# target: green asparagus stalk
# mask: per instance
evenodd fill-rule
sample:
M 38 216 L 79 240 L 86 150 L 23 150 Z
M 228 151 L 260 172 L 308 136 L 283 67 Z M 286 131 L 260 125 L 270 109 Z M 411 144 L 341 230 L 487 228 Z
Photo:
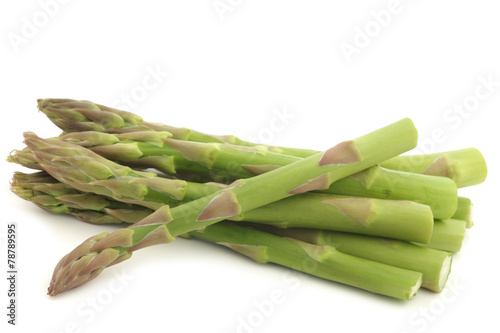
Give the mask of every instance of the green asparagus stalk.
M 482 154 L 476 148 L 467 148 L 465 149 L 439 153 L 419 155 L 408 155 L 398 156 L 380 163 L 381 166 L 391 169 L 419 173 L 430 175 L 448 177 L 454 180 L 459 188 L 480 184 L 487 178 L 487 168 L 485 160 Z
M 104 233 L 91 237 L 62 259 L 56 267 L 49 289 L 49 294 L 54 295 L 83 284 L 98 276 L 104 268 L 130 258 L 133 251 L 148 246 L 170 242 L 177 236 L 195 230 L 200 230 L 222 220 L 293 195 L 314 190 L 326 189 L 335 181 L 413 148 L 416 144 L 417 135 L 413 123 L 407 118 L 354 140 L 343 142 L 325 151 L 280 168 L 249 179 L 239 180 L 218 192 L 170 209 L 166 206 L 161 207 L 148 217 L 125 229 L 118 230 L 110 234 Z M 25 133 L 25 140 L 38 162 L 50 173 L 56 168 L 69 167 L 77 160 L 82 164 L 82 160 L 66 154 L 76 146 L 58 141 L 59 147 L 48 148 L 51 140 L 43 140 L 30 133 Z M 103 169 L 94 163 L 92 176 L 112 173 L 109 168 Z M 61 148 L 65 148 L 65 154 L 61 154 Z
M 346 284 L 380 294 L 406 300 L 411 299 L 416 293 L 422 282 L 422 273 L 396 267 L 373 261 L 360 258 L 343 253 L 328 245 L 315 245 L 298 240 L 276 236 L 265 232 L 245 227 L 229 222 L 220 222 L 202 230 L 189 232 L 192 236 L 220 244 L 251 258 L 260 263 L 272 262 L 302 271 L 306 273 L 326 279 Z
M 385 238 L 368 236 L 339 232 L 311 229 L 293 228 L 295 229 L 275 229 L 270 232 L 283 237 L 289 237 L 307 242 L 312 244 L 332 246 L 341 252 L 358 257 L 413 271 L 421 272 L 423 275 L 422 287 L 439 293 L 445 285 L 451 269 L 452 255 L 448 252 L 422 247 L 409 242 Z
M 328 193 L 336 193 L 344 195 L 385 199 L 398 200 L 408 200 L 420 203 L 430 207 L 435 218 L 442 219 L 450 219 L 456 210 L 457 204 L 457 189 L 455 183 L 447 177 L 438 177 L 398 171 L 389 170 L 379 166 L 375 166 L 343 179 L 332 184 L 329 189 L 321 192 Z
M 281 228 L 294 228 L 298 227 L 341 231 L 380 236 L 405 240 L 415 241 L 427 243 L 432 238 L 434 222 L 432 212 L 428 206 L 408 201 L 400 201 L 328 195 L 316 193 L 307 193 L 295 196 L 240 214 L 238 220 L 272 225 Z
M 248 221 L 278 226 L 284 228 L 297 227 L 336 230 L 408 240 L 412 241 L 429 242 L 431 238 L 434 223 L 432 213 L 428 206 L 406 201 L 396 201 L 362 198 L 355 198 L 342 196 L 312 193 L 303 193 L 252 210 L 230 219 L 237 221 Z M 152 210 L 136 205 L 126 204 L 91 193 L 83 193 L 40 173 L 29 175 L 18 172 L 14 174 L 11 186 L 13 192 L 24 199 L 33 202 L 45 210 L 56 213 L 67 213 L 75 216 L 82 220 L 94 223 L 118 223 L 122 221 L 134 223 L 152 213 Z
M 437 177 L 390 170 L 378 166 L 374 166 L 353 175 L 339 180 L 334 183 L 327 189 L 319 192 L 334 194 L 372 198 L 396 200 L 407 200 L 416 202 L 430 207 L 435 218 L 440 219 L 450 219 L 456 210 L 457 202 L 457 191 L 455 183 L 451 179 L 444 177 Z M 87 137 L 84 141 L 82 135 L 77 142 L 97 142 L 95 138 Z M 205 194 L 216 192 L 217 188 L 206 187 Z M 23 156 L 30 156 L 23 150 Z M 28 160 L 35 160 L 32 155 Z M 123 158 L 114 158 L 117 160 L 123 160 Z M 110 134 L 96 133 L 103 135 L 108 135 Z M 189 187 L 189 182 L 184 185 Z M 64 177 L 71 179 L 69 175 Z M 92 191 L 90 188 L 84 191 Z M 124 197 L 130 199 L 126 194 Z M 70 133 L 79 135 L 80 133 Z
M 263 147 L 272 152 L 284 154 L 299 157 L 307 157 L 318 153 L 318 151 L 303 149 L 282 147 L 266 146 L 257 143 L 253 143 L 242 140 L 232 135 L 214 135 L 206 134 L 187 128 L 179 128 L 163 124 L 146 122 L 139 116 L 132 113 L 116 109 L 93 103 L 89 101 L 83 101 L 67 99 L 38 99 L 38 107 L 53 123 L 66 132 L 97 131 L 107 133 L 118 133 L 144 131 L 154 131 L 167 132 L 171 133 L 173 138 L 179 140 L 207 143 L 220 143 L 250 147 L 256 146 Z
M 466 222 L 461 220 L 448 219 L 446 220 L 435 220 L 434 224 L 433 233 L 429 242 L 427 243 L 422 243 L 414 242 L 419 245 L 430 248 L 451 252 L 457 252 L 461 249 L 465 234 L 466 226 Z
M 460 196 L 458 196 L 457 209 L 453 216 L 450 218 L 458 220 L 462 220 L 466 222 L 466 226 L 467 228 L 471 228 L 474 224 L 472 217 L 472 213 L 473 207 L 472 201 L 468 198 Z

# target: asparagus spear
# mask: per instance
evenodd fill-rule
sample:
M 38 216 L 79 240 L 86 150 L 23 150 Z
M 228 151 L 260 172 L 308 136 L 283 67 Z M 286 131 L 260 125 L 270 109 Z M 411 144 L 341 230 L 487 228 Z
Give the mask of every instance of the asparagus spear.
M 358 274 L 360 280 L 355 286 L 383 294 L 399 298 L 408 299 L 412 297 L 418 288 L 415 284 L 416 273 L 390 268 L 386 265 L 377 265 L 366 260 L 361 266 L 359 271 L 352 271 L 340 263 L 359 260 L 341 255 L 334 249 L 320 245 L 329 245 L 314 243 L 321 246 L 314 247 L 314 251 L 322 251 L 331 259 L 325 260 L 315 259 L 305 252 L 300 243 L 294 242 L 246 227 L 240 227 L 228 222 L 221 222 L 210 226 L 201 231 L 194 231 L 185 236 L 199 238 L 220 244 L 248 256 L 258 262 L 272 262 L 334 281 L 344 282 L 352 285 L 352 279 L 345 280 L 341 277 L 348 274 Z M 110 214 L 110 209 L 100 207 L 95 205 L 92 196 L 100 197 L 92 194 L 78 201 L 77 206 L 71 206 L 75 201 L 68 198 L 82 194 L 67 185 L 58 182 L 44 172 L 35 174 L 24 174 L 19 172 L 14 174 L 12 185 L 12 189 L 14 193 L 50 212 L 72 214 L 85 221 L 98 224 L 110 223 L 109 218 L 114 222 L 122 222 L 120 218 L 137 218 L 136 212 L 140 212 L 142 207 L 138 206 L 136 210 L 129 206 L 132 214 L 124 212 L 115 216 Z M 102 216 L 97 220 L 92 212 Z M 373 277 L 383 277 L 377 281 L 373 281 Z M 396 285 L 389 279 L 398 279 Z M 109 200 L 105 200 L 105 207 L 109 206 Z M 416 269 L 407 269 L 410 271 L 421 272 Z M 48 197 L 54 200 L 44 200 Z M 298 239 L 306 240 L 299 237 L 294 237 Z
M 430 207 L 435 218 L 442 219 L 447 219 L 451 217 L 456 210 L 457 204 L 457 189 L 455 183 L 447 177 L 437 177 L 412 173 L 391 170 L 378 166 L 374 166 L 336 182 L 331 185 L 329 189 L 321 192 L 330 193 L 336 193 L 345 195 L 386 199 L 397 200 L 408 200 L 420 203 Z
M 397 201 L 349 197 L 333 195 L 310 193 L 302 193 L 252 210 L 229 219 L 239 221 L 247 221 L 274 225 L 284 228 L 297 227 L 344 231 L 415 241 L 426 242 L 430 241 L 434 224 L 432 214 L 428 206 L 406 201 Z M 24 199 L 32 202 L 44 209 L 56 213 L 67 213 L 92 223 L 120 223 L 120 220 L 134 223 L 152 213 L 152 210 L 136 205 L 126 204 L 91 193 L 83 193 L 40 173 L 29 175 L 18 172 L 14 174 L 11 186 L 13 192 Z
M 458 220 L 462 220 L 466 222 L 466 226 L 467 228 L 471 228 L 472 227 L 474 223 L 472 219 L 472 212 L 473 206 L 472 201 L 468 198 L 460 196 L 458 196 L 457 206 L 457 210 L 451 218 L 454 219 Z
M 319 192 L 334 194 L 372 198 L 399 200 L 407 200 L 417 202 L 430 207 L 435 218 L 440 219 L 447 219 L 451 217 L 456 210 L 457 202 L 457 191 L 455 183 L 451 179 L 444 177 L 438 177 L 391 170 L 376 166 L 367 169 L 345 178 L 339 180 L 334 183 L 327 189 Z M 92 137 L 88 136 L 84 141 L 81 135 L 77 142 L 96 142 L 96 137 L 100 135 L 108 135 L 110 134 L 98 133 L 98 135 Z M 33 161 L 34 157 L 32 156 L 28 158 L 29 154 L 23 151 L 23 154 L 28 161 Z M 212 193 L 217 189 L 207 187 L 205 194 Z M 116 157 L 119 151 L 113 151 L 111 158 Z M 114 159 L 124 161 L 123 157 L 114 158 Z M 70 176 L 65 177 L 74 181 Z M 107 141 L 112 143 L 112 138 Z M 79 135 L 82 133 L 70 133 Z M 34 163 L 30 162 L 29 167 Z M 189 186 L 188 182 L 184 186 Z M 129 198 L 126 194 L 124 198 Z M 90 188 L 85 191 L 91 191 Z M 164 200 L 159 198 L 160 202 Z M 155 167 L 152 163 L 151 167 Z
M 295 196 L 240 214 L 237 220 L 267 224 L 282 228 L 292 228 L 301 227 L 341 231 L 380 236 L 413 241 L 417 239 L 425 243 L 429 242 L 433 233 L 433 218 L 430 207 L 409 201 L 399 201 L 364 198 L 357 198 L 341 196 L 332 196 L 314 193 L 306 193 Z
M 379 262 L 413 271 L 421 272 L 423 275 L 422 287 L 437 292 L 442 291 L 451 270 L 452 255 L 447 252 L 419 246 L 409 242 L 391 239 L 324 230 L 295 228 L 293 229 L 275 229 L 264 229 L 264 230 L 283 237 L 289 237 L 301 240 L 312 244 L 332 246 L 341 252 L 358 257 Z
M 38 107 L 53 123 L 66 132 L 95 131 L 109 133 L 118 133 L 142 131 L 158 131 L 171 133 L 174 139 L 188 141 L 208 143 L 224 143 L 234 145 L 250 147 L 256 146 L 264 147 L 270 151 L 298 157 L 307 157 L 318 153 L 318 151 L 284 147 L 264 146 L 260 144 L 248 142 L 240 139 L 232 135 L 212 135 L 206 134 L 187 128 L 179 128 L 163 124 L 146 122 L 139 116 L 132 113 L 116 109 L 93 103 L 89 101 L 83 101 L 67 99 L 38 99 Z
M 132 252 L 144 247 L 169 242 L 179 235 L 195 230 L 201 229 L 225 219 L 295 194 L 328 188 L 332 182 L 364 169 L 413 148 L 416 144 L 417 135 L 413 123 L 407 118 L 354 140 L 343 142 L 325 151 L 272 171 L 249 179 L 239 180 L 218 192 L 170 209 L 165 205 L 146 218 L 128 228 L 118 230 L 110 234 L 104 233 L 91 237 L 62 259 L 56 267 L 49 289 L 49 294 L 54 295 L 83 284 L 98 276 L 104 268 L 130 258 Z M 76 160 L 73 156 L 61 155 L 61 150 L 48 148 L 50 140 L 44 140 L 37 137 L 32 133 L 25 133 L 25 140 L 38 162 L 50 173 L 56 168 L 66 167 Z M 113 174 L 109 168 L 104 169 L 95 164 L 95 169 L 92 175 Z M 70 152 L 75 146 L 65 142 L 58 141 L 59 146 Z
M 476 148 L 467 148 L 458 150 L 433 154 L 415 155 L 410 155 L 398 156 L 380 163 L 384 167 L 391 169 L 426 174 L 430 175 L 448 177 L 454 180 L 459 188 L 469 186 L 480 184 L 487 178 L 487 168 L 485 160 L 482 154 Z

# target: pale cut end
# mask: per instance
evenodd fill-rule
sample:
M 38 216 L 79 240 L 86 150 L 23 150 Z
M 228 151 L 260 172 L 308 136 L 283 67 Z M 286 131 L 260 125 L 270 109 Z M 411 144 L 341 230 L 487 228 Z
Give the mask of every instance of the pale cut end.
M 331 183 L 330 178 L 328 174 L 324 174 L 320 176 L 319 176 L 308 182 L 293 189 L 289 191 L 288 190 L 288 194 L 297 194 L 315 190 L 323 190 L 328 189 Z
M 416 294 L 420 288 L 422 284 L 423 280 L 423 278 L 421 275 L 419 279 L 416 283 L 412 288 L 410 288 L 407 300 L 411 300 Z
M 320 166 L 325 166 L 339 164 L 349 164 L 356 163 L 361 161 L 361 157 L 354 141 L 344 141 L 329 149 L 324 152 L 318 164 Z
M 199 222 L 208 220 L 217 219 L 221 219 L 235 216 L 241 213 L 241 207 L 238 202 L 234 194 L 229 190 L 224 190 L 224 191 L 212 199 L 209 203 L 198 216 L 197 219 Z
M 375 211 L 374 199 L 364 198 L 343 198 L 341 199 L 331 199 L 323 200 L 322 203 L 327 204 L 336 208 L 344 214 L 348 216 L 364 227 L 368 227 L 371 221 L 370 218 Z
M 452 260 L 452 256 L 450 253 L 443 262 L 441 268 L 441 269 L 438 280 L 436 281 L 426 281 L 422 282 L 422 287 L 438 293 L 442 291 L 445 286 L 451 271 Z

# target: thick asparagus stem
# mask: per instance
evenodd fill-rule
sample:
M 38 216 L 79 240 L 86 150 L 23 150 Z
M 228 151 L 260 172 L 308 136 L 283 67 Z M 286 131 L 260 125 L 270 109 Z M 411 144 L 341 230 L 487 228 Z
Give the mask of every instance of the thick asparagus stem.
M 430 241 L 427 243 L 421 243 L 415 242 L 415 244 L 426 247 L 444 251 L 453 252 L 457 252 L 461 249 L 465 234 L 466 228 L 466 222 L 461 220 L 451 219 L 445 220 L 435 220 L 433 231 Z
M 395 157 L 380 163 L 381 166 L 391 169 L 419 173 L 430 175 L 448 177 L 454 180 L 459 188 L 469 186 L 480 184 L 487 178 L 487 168 L 485 160 L 482 154 L 476 148 L 467 148 L 465 149 L 439 153 L 419 155 L 405 155 Z
M 349 255 L 336 250 L 333 246 L 325 245 L 315 245 L 290 238 L 284 238 L 250 228 L 246 228 L 230 222 L 220 222 L 199 231 L 192 231 L 189 235 L 226 246 L 260 263 L 272 262 L 326 279 L 346 284 L 380 294 L 407 300 L 413 297 L 422 283 L 422 273 L 403 269 L 378 262 L 364 259 Z
M 348 177 L 339 180 L 335 182 L 327 189 L 319 192 L 325 193 L 372 198 L 396 200 L 407 200 L 417 202 L 430 207 L 435 218 L 440 219 L 447 219 L 451 217 L 456 210 L 457 200 L 457 191 L 455 183 L 451 179 L 444 177 L 437 177 L 412 173 L 391 170 L 376 166 L 367 169 Z M 205 187 L 205 194 L 216 192 L 216 188 Z M 23 152 L 23 156 L 29 156 L 25 148 Z M 76 181 L 74 177 L 64 176 L 67 178 Z M 36 159 L 31 155 L 29 161 Z M 92 191 L 88 187 L 85 191 Z M 93 139 L 89 138 L 85 141 L 90 141 Z M 124 197 L 130 199 L 125 193 Z M 34 163 L 31 161 L 28 167 Z M 189 186 L 189 182 L 183 186 Z M 121 189 L 115 186 L 113 189 Z M 158 198 L 162 203 L 163 199 Z M 37 164 L 36 168 L 41 168 Z M 81 168 L 85 168 L 84 164 Z M 100 185 L 97 189 L 101 189 Z M 120 195 L 124 194 L 114 193 Z
M 280 168 L 252 178 L 238 181 L 215 193 L 170 209 L 164 206 L 146 218 L 128 228 L 109 233 L 103 233 L 90 238 L 61 260 L 55 269 L 49 290 L 51 296 L 85 283 L 100 274 L 104 268 L 130 258 L 132 252 L 143 247 L 170 242 L 177 236 L 195 230 L 199 230 L 225 219 L 287 197 L 296 194 L 314 190 L 326 189 L 335 181 L 413 148 L 416 144 L 417 136 L 413 123 L 408 119 L 404 119 L 391 125 L 353 140 L 343 142 L 322 153 L 317 154 Z M 70 156 L 62 155 L 56 150 L 47 148 L 50 140 L 43 140 L 30 133 L 25 133 L 25 140 L 38 162 L 50 173 L 54 167 L 68 167 L 74 159 Z M 112 173 L 109 168 L 105 170 L 97 167 L 93 175 Z M 58 142 L 70 151 L 75 146 L 64 142 Z M 59 154 L 47 157 L 52 153 Z
M 229 219 L 239 221 L 248 221 L 278 226 L 283 228 L 296 227 L 344 231 L 413 241 L 428 242 L 431 238 L 434 222 L 431 211 L 428 206 L 406 201 L 397 201 L 350 197 L 313 193 L 303 193 L 252 210 Z M 13 192 L 24 199 L 32 202 L 48 211 L 56 213 L 68 213 L 91 223 L 120 223 L 121 221 L 135 223 L 153 212 L 152 210 L 136 205 L 126 204 L 94 194 L 80 192 L 41 173 L 30 175 L 19 173 L 14 174 L 11 186 Z
M 472 218 L 473 204 L 471 200 L 470 199 L 465 197 L 459 196 L 458 199 L 457 205 L 457 209 L 453 216 L 450 218 L 458 220 L 462 220 L 466 222 L 466 226 L 467 228 L 471 228 L 474 224 L 474 222 Z
M 212 135 L 203 133 L 187 128 L 180 128 L 158 123 L 145 122 L 141 117 L 132 113 L 116 109 L 93 103 L 89 101 L 83 101 L 67 99 L 38 99 L 38 107 L 53 123 L 66 132 L 97 131 L 107 133 L 118 133 L 144 131 L 153 131 L 170 132 L 173 138 L 179 140 L 208 143 L 224 143 L 234 145 L 250 147 L 257 146 L 264 147 L 270 151 L 283 154 L 299 157 L 307 157 L 318 153 L 318 151 L 304 149 L 281 147 L 267 146 L 242 140 L 232 135 Z
M 449 274 L 451 269 L 452 255 L 448 252 L 422 247 L 409 242 L 392 239 L 321 230 L 296 228 L 292 229 L 275 229 L 264 229 L 264 230 L 283 237 L 289 237 L 301 240 L 310 243 L 320 245 L 329 245 L 344 253 L 358 257 L 413 271 L 421 272 L 423 275 L 422 287 L 436 292 L 440 292 L 446 283 Z

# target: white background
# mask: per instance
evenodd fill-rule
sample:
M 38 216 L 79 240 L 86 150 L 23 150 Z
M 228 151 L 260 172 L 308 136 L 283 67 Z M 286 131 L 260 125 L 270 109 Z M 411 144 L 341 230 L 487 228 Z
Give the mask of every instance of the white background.
M 322 149 L 408 116 L 412 118 L 420 131 L 419 151 L 434 152 L 474 146 L 480 149 L 488 161 L 490 174 L 486 183 L 460 192 L 475 201 L 475 227 L 468 231 L 462 251 L 455 256 L 449 285 L 441 295 L 422 290 L 411 302 L 399 301 L 303 275 L 296 276 L 289 270 L 273 265 L 259 265 L 224 248 L 193 240 L 184 240 L 139 251 L 134 258 L 106 272 L 91 284 L 51 299 L 45 293 L 53 269 L 59 259 L 87 237 L 113 228 L 85 224 L 66 216 L 52 216 L 11 194 L 8 187 L 9 179 L 18 166 L 2 162 L 0 191 L 2 200 L 2 245 L 0 265 L 6 272 L 5 235 L 7 222 L 17 221 L 19 242 L 18 327 L 6 325 L 6 279 L 0 284 L 1 326 L 11 332 L 129 332 L 147 329 L 153 332 L 293 332 L 313 331 L 360 332 L 472 332 L 480 324 L 492 331 L 498 330 L 498 237 L 500 230 L 497 211 L 500 80 L 499 7 L 497 1 L 355 1 L 287 1 L 221 0 L 217 10 L 213 1 L 32 1 L 2 2 L 0 10 L 2 59 L 1 63 L 2 157 L 12 149 L 22 147 L 22 131 L 34 131 L 41 136 L 54 136 L 60 133 L 36 108 L 36 99 L 51 97 L 87 99 L 106 105 L 119 105 L 150 120 L 217 134 L 234 134 L 247 139 L 255 137 L 264 143 Z M 257 304 L 268 303 L 273 293 L 283 293 L 282 302 L 262 313 Z M 373 14 L 389 9 L 394 13 L 380 25 Z M 358 52 L 346 57 L 341 48 L 348 44 Z M 489 92 L 481 80 L 493 81 Z M 287 119 L 275 120 L 276 114 L 289 114 Z M 454 105 L 462 105 L 464 113 L 453 111 Z M 367 28 L 371 37 L 358 32 Z M 474 95 L 482 91 L 481 101 Z

